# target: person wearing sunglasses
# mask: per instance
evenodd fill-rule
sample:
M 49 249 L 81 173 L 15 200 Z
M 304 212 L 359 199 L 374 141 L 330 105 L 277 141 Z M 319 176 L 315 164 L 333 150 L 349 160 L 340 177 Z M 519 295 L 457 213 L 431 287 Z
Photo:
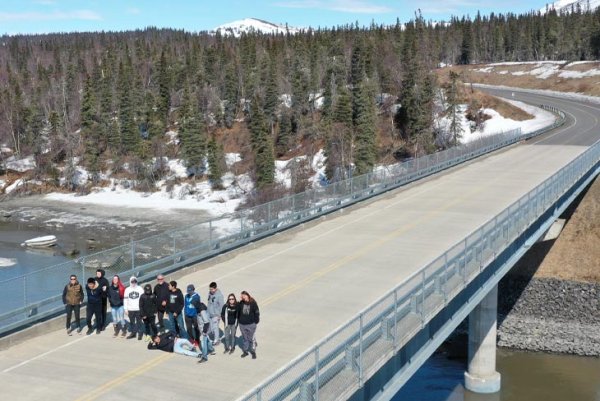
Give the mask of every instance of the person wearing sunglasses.
M 232 293 L 228 295 L 227 302 L 223 305 L 221 313 L 221 318 L 224 323 L 224 337 L 225 349 L 224 353 L 234 354 L 235 346 L 235 338 L 237 327 L 238 303 L 235 295 Z
M 65 286 L 63 291 L 62 300 L 66 310 L 66 329 L 68 335 L 72 335 L 71 319 L 74 312 L 77 331 L 79 334 L 82 329 L 80 321 L 80 309 L 84 299 L 83 288 L 77 279 L 77 275 L 71 275 L 69 281 Z

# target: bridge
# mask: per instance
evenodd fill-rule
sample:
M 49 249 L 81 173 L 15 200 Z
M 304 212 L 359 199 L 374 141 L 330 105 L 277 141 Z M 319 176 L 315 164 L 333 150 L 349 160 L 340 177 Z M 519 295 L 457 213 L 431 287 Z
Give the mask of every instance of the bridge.
M 219 353 L 200 366 L 191 358 L 146 350 L 145 344 L 136 340 L 114 339 L 108 331 L 98 335 L 68 337 L 64 331 L 62 318 L 35 326 L 42 335 L 19 339 L 21 332 L 12 335 L 14 343 L 0 352 L 0 369 L 3 397 L 25 400 L 42 398 L 84 400 L 102 399 L 119 400 L 141 399 L 276 400 L 390 399 L 465 317 L 470 315 L 469 364 L 466 375 L 467 388 L 483 392 L 496 391 L 502 380 L 495 370 L 495 304 L 499 279 L 575 197 L 598 174 L 600 157 L 598 115 L 599 106 L 569 99 L 517 92 L 514 99 L 553 106 L 565 113 L 565 124 L 560 128 L 439 172 L 408 184 L 337 211 L 179 271 L 170 273 L 182 286 L 193 282 L 204 298 L 210 282 L 216 280 L 224 293 L 248 290 L 257 300 L 261 309 L 256 361 Z

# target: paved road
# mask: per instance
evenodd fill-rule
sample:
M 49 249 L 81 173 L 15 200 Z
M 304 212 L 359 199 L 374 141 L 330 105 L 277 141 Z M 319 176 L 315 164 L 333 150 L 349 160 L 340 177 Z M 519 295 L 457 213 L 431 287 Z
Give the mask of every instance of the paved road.
M 208 283 L 216 279 L 225 294 L 246 289 L 260 302 L 262 319 L 257 334 L 259 343 L 257 360 L 241 359 L 238 354 L 213 356 L 207 364 L 198 365 L 193 358 L 146 350 L 144 344 L 135 340 L 113 339 L 108 331 L 100 335 L 68 337 L 63 331 L 51 332 L 43 337 L 29 340 L 0 353 L 0 377 L 3 399 L 34 400 L 134 400 L 143 399 L 176 400 L 234 400 L 264 380 L 275 371 L 313 345 L 404 279 L 450 247 L 570 161 L 600 136 L 600 128 L 596 116 L 600 107 L 542 96 L 516 94 L 514 99 L 555 105 L 568 113 L 569 121 L 566 126 L 537 140 L 516 146 L 391 193 L 327 219 L 302 231 L 283 233 L 252 246 L 231 259 L 191 274 L 178 281 L 184 286 L 193 282 L 205 298 Z

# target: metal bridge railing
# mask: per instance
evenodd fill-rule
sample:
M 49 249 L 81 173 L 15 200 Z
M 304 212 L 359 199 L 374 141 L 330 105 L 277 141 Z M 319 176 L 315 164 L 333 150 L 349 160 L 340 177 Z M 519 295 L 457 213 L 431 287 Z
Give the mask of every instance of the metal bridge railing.
M 246 401 L 318 401 L 347 399 L 356 391 L 396 353 L 483 270 L 500 253 L 506 249 L 587 174 L 600 174 L 600 140 L 558 172 L 515 202 L 436 259 L 412 275 L 320 342 L 277 372 L 239 400 Z
M 5 294 L 5 300 L 0 306 L 0 336 L 17 328 L 60 312 L 62 308 L 61 293 L 69 274 L 77 274 L 83 282 L 86 277 L 94 276 L 97 268 L 105 269 L 108 276 L 119 273 L 126 283 L 128 275 L 135 275 L 145 279 L 158 272 L 166 273 L 234 248 L 379 194 L 501 148 L 532 137 L 564 124 L 564 114 L 558 110 L 548 106 L 540 106 L 558 115 L 557 120 L 552 125 L 525 135 L 518 129 L 481 138 L 469 143 L 400 163 L 378 168 L 371 173 L 336 182 L 228 215 L 224 215 L 183 228 L 169 231 L 103 251 L 41 269 L 26 275 L 0 281 L 0 293 Z

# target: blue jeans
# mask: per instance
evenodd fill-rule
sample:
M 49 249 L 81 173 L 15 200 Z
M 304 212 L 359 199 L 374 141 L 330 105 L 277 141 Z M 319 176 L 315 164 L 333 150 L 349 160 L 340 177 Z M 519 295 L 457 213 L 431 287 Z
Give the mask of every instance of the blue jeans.
M 126 324 L 124 316 L 124 307 L 122 304 L 121 306 L 115 307 L 111 307 L 111 309 L 112 321 L 114 325 L 121 324 L 121 327 L 125 327 Z
M 194 345 L 187 340 L 185 339 L 176 339 L 174 343 L 174 347 L 173 352 L 175 353 L 184 355 L 189 356 L 197 357 L 199 356 L 199 352 L 192 350 L 194 349 Z
M 206 334 L 202 334 L 201 337 L 201 348 L 202 354 L 204 359 L 208 359 L 208 356 L 209 352 L 213 352 L 214 348 L 211 342 Z
M 188 338 L 186 331 L 184 322 L 182 314 L 178 314 L 175 318 L 174 313 L 170 312 L 168 314 L 171 327 L 171 330 L 176 333 L 179 337 L 186 339 Z

